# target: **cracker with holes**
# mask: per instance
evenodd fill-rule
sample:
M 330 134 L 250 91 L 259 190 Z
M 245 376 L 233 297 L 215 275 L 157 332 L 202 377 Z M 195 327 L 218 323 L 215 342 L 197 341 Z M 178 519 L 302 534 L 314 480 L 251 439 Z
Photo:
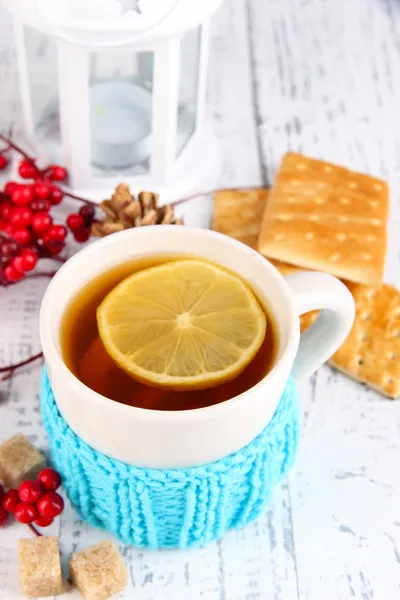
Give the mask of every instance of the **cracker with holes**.
M 261 228 L 258 249 L 264 256 L 305 268 L 324 271 L 353 282 L 378 286 L 382 281 L 386 248 L 386 226 L 388 214 L 388 187 L 384 181 L 325 162 L 308 158 L 299 154 L 289 153 L 284 156 L 274 186 L 270 192 Z
M 269 189 L 243 190 L 227 190 L 217 191 L 214 197 L 214 207 L 212 228 L 216 231 L 223 233 L 240 241 L 253 248 L 257 248 L 260 226 L 268 195 Z
M 213 229 L 236 239 L 248 245 L 253 248 L 256 248 L 260 230 L 262 218 L 268 198 L 268 189 L 242 191 L 236 190 L 226 190 L 218 191 L 214 197 Z M 302 270 L 297 267 L 275 260 L 269 260 L 283 275 L 289 274 Z M 300 321 L 301 331 L 304 331 L 316 318 L 318 311 L 314 311 L 300 316 Z
M 351 377 L 366 384 L 382 394 L 394 399 L 400 395 L 400 293 L 394 287 L 384 284 L 380 287 L 372 287 L 349 283 L 348 286 L 354 297 L 356 304 L 356 317 L 351 333 L 345 342 L 329 361 L 330 364 Z

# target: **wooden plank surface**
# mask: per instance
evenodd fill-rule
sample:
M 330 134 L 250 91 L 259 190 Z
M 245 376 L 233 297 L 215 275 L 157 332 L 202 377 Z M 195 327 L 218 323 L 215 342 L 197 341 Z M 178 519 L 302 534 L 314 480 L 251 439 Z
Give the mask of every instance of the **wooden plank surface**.
M 120 546 L 129 565 L 130 587 L 120 598 L 144 600 L 206 598 L 212 600 L 393 600 L 400 597 L 400 402 L 389 402 L 324 366 L 301 390 L 304 417 L 301 447 L 297 465 L 286 482 L 275 491 L 269 510 L 255 523 L 202 550 L 187 552 L 149 552 Z M 220 185 L 253 185 L 272 181 L 282 154 L 289 148 L 385 177 L 391 184 L 391 209 L 386 280 L 400 287 L 400 212 L 399 191 L 400 157 L 400 4 L 395 0 L 228 0 L 212 21 L 209 97 L 210 108 L 225 156 Z M 37 281 L 0 291 L 0 365 L 17 360 L 38 349 L 37 314 L 46 281 Z M 40 367 L 34 366 L 0 385 L 0 440 L 19 430 L 25 432 L 39 447 L 46 447 L 38 407 Z M 0 127 L 19 114 L 15 94 L 15 70 L 9 20 L 0 8 Z M 16 567 L 16 540 L 26 533 L 24 526 L 13 525 L 0 532 L 0 600 L 20 600 Z M 69 506 L 61 519 L 59 530 L 64 556 L 108 535 L 80 522 Z M 76 591 L 60 598 L 78 598 Z
M 391 186 L 391 208 L 386 281 L 399 285 L 399 176 L 400 160 L 398 140 L 390 123 L 396 122 L 399 93 L 399 37 L 400 7 L 399 3 L 371 0 L 342 2 L 288 2 L 255 0 L 248 5 L 256 96 L 261 159 L 268 176 L 272 179 L 283 153 L 289 148 L 386 178 Z M 399 445 L 400 405 L 388 402 L 326 367 L 318 372 L 310 389 L 303 393 L 304 421 L 302 444 L 296 467 L 290 478 L 290 495 L 292 502 L 293 535 L 299 598 L 311 600 L 394 598 L 400 594 L 400 538 L 398 497 L 400 489 L 400 471 L 396 467 Z

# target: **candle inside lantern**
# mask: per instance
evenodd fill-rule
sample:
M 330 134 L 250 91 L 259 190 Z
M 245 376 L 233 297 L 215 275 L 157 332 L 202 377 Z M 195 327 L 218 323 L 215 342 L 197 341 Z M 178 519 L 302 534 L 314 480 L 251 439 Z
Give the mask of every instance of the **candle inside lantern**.
M 126 168 L 141 163 L 150 156 L 150 148 L 152 95 L 149 91 L 138 85 L 124 81 L 108 81 L 92 85 L 90 89 L 90 112 L 92 147 L 92 163 L 104 169 L 113 169 Z

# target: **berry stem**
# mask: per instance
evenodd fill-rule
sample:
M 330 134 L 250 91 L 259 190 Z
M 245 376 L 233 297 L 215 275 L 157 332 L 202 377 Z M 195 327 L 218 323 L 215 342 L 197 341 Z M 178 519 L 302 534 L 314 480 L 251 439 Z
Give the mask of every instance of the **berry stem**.
M 35 164 L 35 160 L 26 153 L 21 147 L 14 143 L 11 139 L 7 137 L 2 134 L 0 134 L 0 140 L 1 140 L 6 144 L 9 150 L 10 148 L 14 150 L 23 156 L 29 163 L 34 164 Z
M 43 258 L 47 258 L 63 264 L 68 261 L 66 260 L 68 259 L 59 256 L 53 255 L 49 256 L 43 256 Z
M 6 373 L 6 376 L 0 377 L 0 381 L 4 381 L 10 378 L 16 370 L 29 364 L 43 357 L 43 353 L 42 352 L 35 354 L 24 360 L 14 364 L 5 366 L 0 368 L 0 373 Z
M 39 271 L 35 272 L 26 275 L 25 279 L 38 278 L 43 277 L 51 279 L 58 271 Z M 0 268 L 0 285 L 3 285 L 5 287 L 17 284 L 21 281 L 11 282 L 5 279 Z M 41 258 L 57 260 L 57 258 L 53 256 L 47 257 L 49 256 L 45 256 Z M 67 262 L 64 260 L 56 261 L 62 263 Z
M 50 278 L 54 277 L 54 275 L 58 272 L 56 271 L 46 271 L 48 272 L 43 271 L 39 271 L 39 272 L 30 273 L 30 274 L 26 276 L 26 279 L 43 277 Z
M 37 244 L 36 247 L 38 251 L 39 257 L 40 258 L 51 260 L 64 264 L 69 259 L 61 257 L 57 255 L 53 255 L 49 253 L 42 247 Z
M 243 185 L 245 186 L 239 186 L 231 188 L 222 187 L 204 191 L 199 192 L 174 201 L 170 203 L 173 207 L 174 206 L 178 205 L 192 199 L 206 195 L 210 195 L 220 191 L 228 191 L 251 190 L 264 189 L 268 187 L 263 185 L 251 186 Z
M 27 525 L 32 532 L 38 537 L 42 537 L 42 534 L 31 524 L 27 524 Z
M 73 192 L 66 191 L 63 189 L 64 196 L 74 199 L 79 201 L 93 206 L 96 207 L 98 206 L 98 203 L 92 201 L 85 198 L 83 198 L 77 195 L 72 193 Z
M 9 143 L 5 146 L 5 147 L 1 149 L 1 154 L 7 154 L 12 148 Z
M 4 142 L 7 146 L 1 151 L 3 152 L 12 149 L 19 153 L 26 160 L 31 164 L 35 165 L 35 159 L 27 154 L 21 147 L 11 140 L 11 138 L 4 135 L 0 133 L 0 140 Z M 97 203 L 85 198 L 79 196 L 63 189 L 63 195 L 71 198 L 97 207 Z M 43 176 L 46 176 L 46 169 L 38 172 Z

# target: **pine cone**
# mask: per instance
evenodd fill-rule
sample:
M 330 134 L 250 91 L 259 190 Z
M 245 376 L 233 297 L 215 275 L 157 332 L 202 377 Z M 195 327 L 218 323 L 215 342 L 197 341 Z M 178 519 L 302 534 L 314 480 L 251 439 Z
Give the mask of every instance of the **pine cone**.
M 118 185 L 111 199 L 102 201 L 99 207 L 105 214 L 105 219 L 94 222 L 91 228 L 91 233 L 93 236 L 102 237 L 122 230 L 140 226 L 160 224 L 171 224 L 182 225 L 183 221 L 179 219 L 175 218 L 173 206 L 167 205 L 157 208 L 158 194 L 146 191 L 139 192 L 137 199 L 131 194 L 128 185 L 123 183 Z

